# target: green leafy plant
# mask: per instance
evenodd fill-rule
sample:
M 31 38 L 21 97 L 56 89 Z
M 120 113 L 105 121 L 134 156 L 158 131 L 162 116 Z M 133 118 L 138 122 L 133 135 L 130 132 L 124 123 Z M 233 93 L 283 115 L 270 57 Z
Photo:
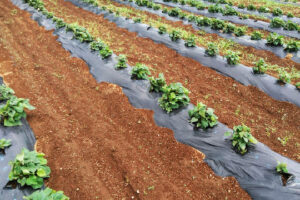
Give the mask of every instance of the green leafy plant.
M 178 17 L 181 19 L 185 19 L 187 15 L 187 14 L 182 12 L 180 13 L 179 13 Z
M 217 45 L 213 43 L 209 43 L 208 46 L 208 47 L 205 51 L 206 54 L 212 57 L 216 55 L 217 53 L 218 55 L 218 49 Z
M 262 13 L 266 13 L 270 12 L 270 9 L 266 7 L 262 6 L 258 8 L 258 11 Z
M 58 191 L 52 190 L 52 189 L 47 187 L 46 189 L 42 190 L 35 191 L 35 192 L 28 196 L 26 196 L 25 195 L 24 200 L 69 200 L 69 196 L 68 198 L 66 195 L 64 195 L 63 191 Z
M 96 0 L 82 0 L 83 2 L 91 4 L 95 6 L 98 6 L 98 4 Z
M 57 29 L 62 28 L 66 26 L 66 24 L 63 20 L 63 19 L 55 17 L 52 18 L 53 22 L 57 23 L 56 24 L 56 28 L 59 28 Z
M 171 39 L 171 40 L 175 42 L 176 41 L 180 39 L 181 37 L 181 32 L 176 30 L 172 30 L 172 31 L 169 35 L 169 36 Z
M 236 149 L 236 151 L 243 155 L 244 154 L 248 151 L 249 146 L 252 144 L 256 144 L 257 142 L 257 140 L 253 137 L 251 133 L 251 129 L 245 125 L 237 125 L 239 126 L 234 126 L 233 131 L 233 133 L 229 132 L 226 132 L 225 135 L 228 136 L 232 134 L 232 139 L 231 137 L 232 142 L 232 146 Z
M 244 36 L 246 32 L 246 27 L 237 27 L 234 32 L 234 33 L 237 37 Z
M 135 18 L 133 19 L 134 23 L 141 23 L 141 18 Z
M 287 44 L 284 50 L 290 52 L 296 52 L 300 50 L 300 42 L 298 41 L 290 40 Z
M 298 24 L 297 23 L 293 23 L 293 22 L 289 20 L 285 23 L 284 28 L 285 30 L 294 31 L 294 30 L 298 30 Z
M 106 59 L 110 57 L 111 56 L 113 52 L 108 46 L 104 46 L 99 52 L 102 58 L 102 59 Z
M 10 147 L 11 145 L 11 140 L 7 140 L 3 138 L 1 139 L 0 140 L 0 151 L 5 149 L 6 148 Z
M 239 3 L 238 8 L 243 9 L 245 8 L 245 5 L 244 4 L 240 4 Z
M 196 16 L 194 15 L 189 15 L 188 17 L 188 21 L 191 22 L 195 22 L 196 20 Z
M 205 5 L 204 5 L 201 3 L 200 3 L 195 7 L 199 10 L 204 10 L 205 9 Z
M 230 51 L 227 51 L 227 55 L 226 53 L 225 58 L 227 59 L 227 63 L 231 65 L 235 65 L 238 64 L 240 58 L 239 57 L 239 53 L 234 52 Z
M 3 84 L 4 85 L 0 85 L 0 101 L 7 100 L 13 97 L 15 93 L 14 90 L 8 87 Z
M 277 167 L 276 165 L 276 169 L 277 173 L 283 174 L 288 173 L 287 164 L 285 163 L 278 162 Z
M 104 42 L 103 42 L 99 39 L 97 39 L 97 40 L 90 43 L 90 49 L 94 51 L 99 51 L 105 47 L 106 46 Z
M 252 4 L 251 4 L 247 6 L 247 10 L 252 11 L 256 10 L 256 7 Z
M 222 20 L 216 19 L 212 19 L 211 22 L 211 28 L 215 30 L 222 30 L 225 26 L 225 22 Z
M 185 46 L 188 47 L 195 47 L 196 46 L 195 37 L 196 36 L 192 35 L 188 37 L 185 41 Z
M 288 19 L 289 18 L 293 18 L 295 16 L 290 12 L 288 13 L 287 14 Z
M 206 17 L 196 17 L 195 21 L 198 27 L 199 26 L 210 26 L 212 22 L 212 20 L 210 18 Z
M 156 10 L 160 10 L 161 9 L 161 5 L 157 4 L 154 4 L 153 9 Z
M 160 72 L 158 78 L 152 77 L 149 78 L 150 83 L 150 87 L 149 91 L 152 92 L 163 92 L 162 88 L 166 85 L 166 82 L 163 74 L 161 73 Z
M 297 82 L 295 85 L 295 86 L 299 91 L 300 89 L 300 82 Z
M 24 118 L 26 118 L 26 114 L 24 110 L 25 108 L 29 110 L 31 110 L 36 109 L 31 105 L 30 104 L 28 99 L 13 97 L 6 102 L 6 104 L 0 106 L 0 117 L 4 122 L 4 126 L 13 126 L 22 125 L 21 119 Z
M 190 118 L 190 122 L 194 124 L 197 128 L 201 127 L 202 129 L 211 128 L 218 124 L 218 117 L 214 114 L 214 110 L 211 108 L 206 108 L 208 107 L 204 104 L 200 102 L 193 109 L 188 111 L 189 116 Z
M 280 72 L 279 70 L 279 76 L 278 81 L 285 84 L 288 83 L 290 83 L 291 79 L 291 75 L 286 71 L 285 70 L 281 70 Z
M 70 31 L 73 32 L 74 36 L 74 38 L 75 38 L 79 40 L 81 41 L 79 42 L 92 42 L 93 40 L 93 38 L 84 27 L 79 26 L 76 24 L 68 24 L 66 29 L 66 31 Z
M 51 171 L 49 167 L 47 165 L 47 161 L 44 157 L 44 153 L 39 153 L 35 151 L 30 151 L 26 149 L 23 149 L 21 153 L 17 155 L 15 160 L 10 162 L 10 164 L 12 168 L 9 174 L 9 180 L 12 181 L 17 181 L 22 186 L 26 185 L 30 186 L 34 189 L 42 188 L 43 184 L 43 180 L 46 178 L 50 177 L 50 173 Z
M 158 32 L 159 34 L 163 34 L 167 32 L 167 30 L 165 26 L 159 26 L 158 28 Z
M 212 5 L 208 7 L 208 12 L 213 13 L 221 13 L 223 11 L 222 7 L 221 7 L 217 4 L 213 5 Z
M 148 75 L 152 75 L 151 74 L 148 68 L 148 67 L 143 64 L 139 63 L 137 63 L 132 69 L 131 74 L 131 78 L 134 79 L 148 79 Z
M 236 27 L 234 24 L 230 23 L 226 23 L 226 25 L 223 30 L 224 33 L 233 33 L 235 31 Z
M 25 3 L 27 3 L 32 7 L 39 11 L 43 11 L 45 8 L 44 9 L 44 4 L 42 0 L 24 0 Z
M 116 69 L 120 69 L 127 68 L 127 63 L 126 65 L 127 60 L 126 56 L 122 54 L 120 56 L 119 54 L 118 61 L 118 62 L 115 67 Z
M 280 16 L 284 13 L 283 12 L 280 8 L 275 8 L 275 10 L 274 8 L 272 12 L 273 16 Z
M 280 18 L 276 17 L 272 19 L 270 25 L 270 27 L 275 28 L 280 28 L 285 26 L 285 24 L 284 20 L 283 20 Z
M 264 74 L 266 71 L 268 67 L 269 66 L 265 63 L 264 59 L 260 58 L 258 62 L 257 61 L 254 68 L 253 66 L 253 72 L 256 74 Z
M 223 11 L 223 15 L 226 16 L 237 16 L 238 14 L 238 13 L 233 7 L 226 5 L 224 10 Z
M 181 9 L 176 7 L 177 8 L 173 8 L 169 10 L 168 15 L 171 16 L 176 17 L 180 14 L 178 13 L 181 13 Z
M 170 85 L 166 85 L 162 88 L 163 94 L 161 98 L 159 99 L 159 103 L 162 108 L 163 109 L 168 113 L 183 106 L 187 106 L 190 101 L 189 96 L 188 98 L 189 90 L 183 87 L 181 83 L 171 83 Z
M 251 40 L 261 40 L 262 38 L 262 34 L 258 31 L 254 31 L 251 36 Z
M 284 42 L 284 40 L 283 36 L 279 35 L 276 33 L 271 33 L 267 38 L 267 44 L 273 46 L 283 46 Z
M 168 13 L 168 9 L 166 8 L 165 7 L 162 11 L 162 13 Z

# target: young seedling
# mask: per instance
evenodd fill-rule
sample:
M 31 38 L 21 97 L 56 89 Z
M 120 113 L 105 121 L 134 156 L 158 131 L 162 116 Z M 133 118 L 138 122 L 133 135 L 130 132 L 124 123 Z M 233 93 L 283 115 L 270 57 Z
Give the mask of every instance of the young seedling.
M 280 18 L 276 17 L 272 19 L 270 25 L 271 28 L 280 28 L 285 26 L 285 24 L 284 20 L 283 20 Z
M 287 15 L 288 18 L 293 18 L 294 16 L 290 11 Z
M 133 19 L 134 23 L 141 23 L 141 18 L 135 18 Z
M 254 31 L 251 36 L 251 40 L 261 40 L 262 38 L 262 34 L 258 31 Z
M 90 43 L 90 49 L 93 51 L 100 51 L 101 50 L 106 46 L 104 42 L 103 42 L 98 38 L 97 40 Z
M 47 165 L 47 161 L 44 157 L 44 153 L 38 153 L 35 151 L 30 151 L 26 149 L 23 149 L 21 153 L 17 155 L 15 160 L 10 162 L 10 164 L 12 168 L 9 174 L 9 180 L 12 181 L 17 181 L 21 186 L 28 185 L 26 186 L 30 186 L 34 189 L 37 189 L 42 187 L 44 182 L 42 181 L 46 178 L 50 177 L 50 173 L 51 171 L 49 167 Z
M 11 140 L 7 140 L 3 138 L 1 139 L 0 140 L 0 152 L 4 150 L 6 148 L 10 147 L 11 145 Z
M 223 30 L 224 33 L 229 33 L 227 34 L 232 33 L 235 31 L 236 27 L 235 25 L 231 23 L 227 23 Z
M 293 31 L 298 30 L 298 24 L 297 23 L 293 23 L 293 22 L 289 20 L 285 23 L 284 27 L 284 31 L 285 30 Z
M 167 32 L 167 30 L 165 26 L 159 26 L 158 29 L 159 31 L 158 32 L 159 34 L 163 34 Z
M 290 52 L 296 52 L 300 50 L 300 42 L 292 40 L 290 40 L 287 44 L 284 50 Z
M 272 12 L 273 16 L 281 16 L 283 13 L 283 11 L 279 8 L 275 8 Z
M 180 39 L 181 37 L 181 32 L 176 30 L 173 30 L 169 35 L 169 36 L 173 42 L 174 42 Z
M 148 75 L 152 75 L 151 74 L 148 68 L 148 67 L 143 64 L 139 63 L 137 63 L 136 66 L 133 67 L 131 73 L 131 78 L 134 79 L 140 79 L 144 80 L 148 79 Z
M 74 38 L 76 38 L 77 39 L 81 41 L 79 42 L 88 42 L 88 43 L 93 41 L 93 38 L 84 27 L 78 26 L 79 25 L 72 23 L 74 24 L 68 24 L 66 30 L 66 31 L 70 31 L 73 32 L 74 36 Z
M 222 30 L 225 26 L 225 22 L 222 20 L 216 19 L 212 19 L 211 22 L 211 28 L 215 30 Z
M 251 4 L 247 6 L 247 10 L 252 11 L 256 10 L 256 7 L 252 4 Z
M 65 196 L 67 195 L 64 195 L 63 191 L 56 191 L 51 189 L 47 187 L 46 189 L 42 190 L 35 191 L 35 192 L 28 196 L 23 196 L 24 200 L 69 200 L 69 197 Z
M 271 33 L 267 38 L 267 45 L 276 46 L 283 46 L 284 43 L 283 36 L 279 35 L 276 33 Z
M 56 23 L 56 27 L 57 29 L 62 28 L 66 26 L 66 24 L 63 20 L 63 19 L 55 17 L 54 16 L 52 20 L 54 20 L 52 21 Z
M 253 66 L 253 72 L 256 74 L 264 74 L 266 71 L 268 66 L 265 62 L 264 59 L 261 58 L 258 62 L 257 61 L 254 68 Z
M 26 114 L 24 110 L 25 108 L 29 110 L 31 110 L 36 109 L 31 105 L 30 104 L 28 99 L 13 97 L 6 102 L 6 104 L 0 106 L 0 118 L 3 122 L 4 120 L 4 126 L 15 126 L 22 125 L 21 119 L 24 118 L 26 118 Z
M 251 133 L 251 129 L 245 125 L 237 125 L 239 126 L 234 126 L 233 131 L 233 133 L 229 132 L 229 131 L 224 134 L 227 136 L 228 136 L 232 135 L 231 142 L 232 140 L 232 145 L 235 149 L 238 152 L 243 155 L 244 154 L 247 152 L 251 144 L 256 144 L 257 142 L 257 140 L 253 137 Z
M 300 82 L 297 82 L 295 85 L 295 86 L 299 91 L 300 89 Z
M 246 27 L 237 27 L 234 32 L 234 33 L 236 36 L 237 37 L 244 36 L 246 32 Z
M 199 128 L 205 129 L 214 127 L 218 122 L 218 117 L 214 114 L 214 110 L 211 108 L 206 108 L 208 107 L 204 104 L 200 102 L 194 108 L 194 109 L 188 111 L 189 116 L 190 118 L 190 122 L 193 123 L 197 128 L 201 127 Z
M 115 69 L 122 69 L 127 68 L 127 63 L 126 65 L 127 60 L 126 56 L 122 54 L 120 55 L 119 55 L 118 59 L 118 63 L 116 64 Z
M 291 75 L 286 71 L 285 70 L 282 70 L 279 72 L 279 76 L 278 81 L 284 84 L 289 83 L 290 83 L 291 79 Z
M 13 90 L 10 88 L 4 85 L 0 85 L 0 101 L 8 100 L 13 97 L 15 93 L 14 90 Z
M 174 110 L 187 105 L 190 101 L 189 96 L 188 98 L 189 90 L 183 87 L 181 83 L 171 83 L 170 85 L 166 85 L 162 88 L 163 94 L 161 98 L 159 100 L 160 107 L 168 113 L 172 112 Z
M 225 56 L 226 60 L 227 58 L 227 63 L 231 65 L 235 65 L 238 64 L 240 58 L 239 57 L 239 53 L 234 52 L 230 51 L 228 51 L 226 56 L 225 54 Z
M 109 49 L 109 47 L 108 46 L 104 46 L 99 52 L 102 58 L 102 59 L 106 59 L 110 57 L 112 55 L 113 51 Z
M 205 51 L 205 53 L 209 56 L 214 57 L 212 56 L 216 56 L 217 53 L 218 55 L 218 49 L 217 45 L 213 43 L 209 43 L 208 46 L 208 47 Z
M 192 35 L 188 37 L 185 41 L 185 46 L 188 47 L 195 47 L 196 46 L 195 37 L 196 36 Z
M 276 169 L 277 173 L 284 174 L 284 173 L 288 173 L 287 166 L 287 164 L 285 163 L 278 162 L 277 167 L 276 165 Z
M 150 83 L 150 87 L 149 91 L 152 92 L 163 92 L 162 88 L 165 86 L 166 86 L 166 82 L 163 74 L 161 72 L 158 77 L 158 78 L 153 77 L 153 76 L 149 78 Z

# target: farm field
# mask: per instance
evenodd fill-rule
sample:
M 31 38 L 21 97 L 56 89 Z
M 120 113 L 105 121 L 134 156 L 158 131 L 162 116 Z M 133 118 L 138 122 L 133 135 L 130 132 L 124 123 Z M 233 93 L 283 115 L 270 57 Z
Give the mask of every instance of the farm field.
M 91 199 L 300 199 L 300 7 L 293 1 L 282 2 L 270 0 L 249 1 L 153 0 L 2 0 L 0 4 L 0 77 L 4 80 L 0 90 L 0 188 L 0 200 L 21 199 L 34 200 L 43 199 L 74 200 Z

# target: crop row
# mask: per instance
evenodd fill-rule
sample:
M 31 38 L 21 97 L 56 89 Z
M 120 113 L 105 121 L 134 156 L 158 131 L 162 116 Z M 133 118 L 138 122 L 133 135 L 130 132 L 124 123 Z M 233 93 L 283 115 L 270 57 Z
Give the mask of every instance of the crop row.
M 186 47 L 192 47 L 196 46 L 197 36 L 193 35 L 194 34 L 189 35 L 185 32 L 178 29 L 171 29 L 167 30 L 167 26 L 165 26 L 160 23 L 156 24 L 151 21 L 151 25 L 158 28 L 159 33 L 162 34 L 168 33 L 172 41 L 176 42 L 180 39 L 184 39 Z M 282 82 L 289 83 L 292 79 L 296 80 L 300 78 L 300 74 L 296 72 L 293 74 L 289 73 L 281 68 L 279 68 L 277 72 L 278 72 L 278 79 Z M 255 63 L 253 69 L 254 73 L 264 73 L 270 69 L 274 69 L 274 67 L 266 63 L 260 57 Z M 224 52 L 223 48 L 222 50 L 224 55 L 227 58 L 228 64 L 237 64 L 240 60 L 240 53 L 231 50 Z M 218 47 L 216 43 L 208 43 L 206 52 L 215 52 L 207 55 L 214 56 L 219 52 Z M 113 10 L 112 7 L 108 7 L 102 6 L 101 9 L 108 9 L 111 13 L 115 12 L 117 16 L 118 15 L 123 15 L 128 17 L 126 10 L 120 9 Z M 275 34 L 270 34 L 268 41 L 271 44 L 276 43 L 280 40 L 283 45 L 283 38 Z M 293 43 L 297 50 L 299 47 L 299 41 L 298 43 L 294 41 L 290 41 L 290 45 L 289 46 L 293 48 Z M 141 18 L 131 18 L 137 23 L 142 22 Z M 169 13 L 171 13 L 175 9 L 170 9 Z M 299 83 L 296 83 L 296 87 L 299 87 Z M 263 68 L 259 67 L 263 65 Z M 96 4 L 95 2 L 92 4 Z M 227 49 L 229 48 L 224 48 Z

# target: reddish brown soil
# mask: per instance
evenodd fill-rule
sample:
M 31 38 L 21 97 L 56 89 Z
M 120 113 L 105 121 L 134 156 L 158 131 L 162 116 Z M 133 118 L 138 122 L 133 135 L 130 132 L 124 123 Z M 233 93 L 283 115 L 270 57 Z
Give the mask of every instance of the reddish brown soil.
M 0 72 L 6 83 L 16 91 L 16 96 L 28 98 L 37 109 L 28 113 L 28 121 L 37 137 L 37 150 L 45 153 L 52 171 L 51 177 L 47 185 L 58 190 L 63 190 L 72 200 L 111 199 L 243 199 L 250 199 L 247 193 L 241 189 L 234 178 L 222 178 L 215 175 L 212 171 L 203 161 L 203 155 L 192 148 L 176 142 L 171 131 L 165 128 L 158 128 L 153 121 L 153 112 L 132 107 L 119 86 L 106 83 L 97 84 L 89 72 L 87 65 L 81 59 L 71 58 L 69 53 L 62 48 L 50 31 L 46 31 L 30 18 L 29 14 L 16 8 L 8 0 L 0 1 Z
M 182 82 L 191 92 L 191 102 L 195 104 L 200 101 L 215 109 L 217 115 L 222 123 L 226 124 L 230 127 L 243 123 L 252 128 L 252 134 L 260 141 L 269 146 L 273 150 L 300 162 L 300 108 L 289 103 L 277 101 L 267 95 L 256 88 L 251 86 L 247 87 L 238 83 L 232 79 L 221 75 L 215 71 L 203 66 L 194 60 L 181 56 L 174 51 L 162 45 L 153 42 L 152 40 L 139 37 L 134 33 L 118 27 L 113 23 L 109 22 L 102 17 L 81 9 L 68 2 L 61 0 L 52 0 L 54 3 L 44 0 L 47 9 L 53 11 L 58 16 L 63 18 L 66 22 L 71 23 L 77 21 L 79 25 L 87 27 L 94 36 L 99 37 L 103 40 L 118 54 L 126 54 L 130 64 L 133 65 L 138 62 L 143 63 L 152 68 L 152 72 L 156 75 L 160 72 L 163 72 L 168 82 Z M 286 138 L 287 142 L 282 144 L 277 138 Z

